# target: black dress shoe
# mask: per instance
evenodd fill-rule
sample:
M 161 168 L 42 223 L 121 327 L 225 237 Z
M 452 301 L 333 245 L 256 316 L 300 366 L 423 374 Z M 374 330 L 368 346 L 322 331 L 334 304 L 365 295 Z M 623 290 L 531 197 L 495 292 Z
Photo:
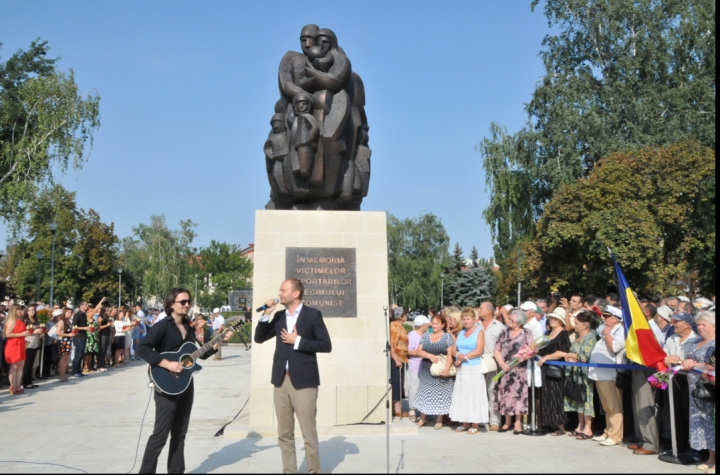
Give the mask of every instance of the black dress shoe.
M 506 432 L 510 430 L 510 427 L 501 427 L 496 431 L 499 433 Z
M 40 380 L 48 380 L 48 377 L 46 377 L 42 376 L 42 377 L 37 378 Z
M 516 435 L 518 435 L 522 433 L 522 431 L 517 430 L 513 430 L 513 434 Z

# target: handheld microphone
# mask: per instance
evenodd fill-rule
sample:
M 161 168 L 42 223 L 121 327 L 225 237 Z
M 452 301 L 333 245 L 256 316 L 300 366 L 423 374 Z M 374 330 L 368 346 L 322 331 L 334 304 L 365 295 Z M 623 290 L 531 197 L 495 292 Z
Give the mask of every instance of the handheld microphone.
M 256 313 L 257 311 L 258 313 L 262 312 L 268 308 L 270 307 L 264 303 L 262 306 L 256 309 Z M 276 297 L 273 300 L 275 304 L 279 303 L 280 299 Z

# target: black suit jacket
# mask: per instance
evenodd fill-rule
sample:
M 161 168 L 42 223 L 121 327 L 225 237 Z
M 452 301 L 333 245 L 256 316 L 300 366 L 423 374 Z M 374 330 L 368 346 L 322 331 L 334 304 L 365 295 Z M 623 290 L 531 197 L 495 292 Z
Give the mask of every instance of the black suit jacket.
M 287 328 L 287 320 L 285 310 L 277 311 L 269 322 L 258 322 L 253 341 L 260 344 L 276 336 L 276 348 L 273 362 L 271 383 L 278 388 L 282 385 L 285 375 L 285 367 L 287 362 L 292 384 L 296 389 L 300 389 L 319 386 L 320 382 L 316 353 L 331 353 L 331 340 L 320 311 L 303 304 L 301 311 L 296 322 L 297 333 L 301 338 L 298 350 L 294 349 L 293 345 L 284 343 L 281 338 L 281 331 Z

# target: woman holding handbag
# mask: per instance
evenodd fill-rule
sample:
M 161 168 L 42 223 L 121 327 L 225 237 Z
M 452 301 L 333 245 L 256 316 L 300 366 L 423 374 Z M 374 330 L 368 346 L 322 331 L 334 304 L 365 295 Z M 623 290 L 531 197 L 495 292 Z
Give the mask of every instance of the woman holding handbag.
M 424 334 L 416 351 L 417 355 L 423 358 L 418 392 L 414 402 L 415 410 L 421 413 L 420 419 L 417 424 L 419 428 L 427 423 L 426 415 L 437 415 L 436 422 L 434 426 L 436 430 L 442 429 L 442 419 L 444 414 L 448 414 L 452 401 L 455 379 L 451 375 L 452 357 L 451 353 L 455 342 L 452 335 L 446 332 L 447 326 L 446 318 L 439 314 L 432 317 L 431 324 L 434 332 Z M 433 376 L 431 372 L 431 366 L 438 365 L 445 363 L 438 376 Z
M 564 375 L 565 381 L 564 412 L 578 412 L 578 424 L 577 429 L 569 434 L 579 440 L 588 440 L 593 437 L 592 420 L 595 416 L 593 400 L 594 396 L 594 381 L 588 378 L 588 367 L 565 367 Z M 575 316 L 574 327 L 577 339 L 571 344 L 569 351 L 564 357 L 565 361 L 574 363 L 578 362 L 587 363 L 590 359 L 597 340 L 591 331 L 598 326 L 597 316 L 592 311 L 583 311 Z M 584 389 L 584 396 L 576 399 L 568 396 L 567 386 L 574 386 Z
M 456 428 L 456 432 L 466 431 L 470 434 L 476 434 L 479 430 L 479 424 L 486 424 L 488 420 L 488 406 L 487 393 L 484 376 L 481 370 L 481 356 L 484 350 L 485 336 L 482 327 L 475 325 L 477 317 L 475 309 L 468 307 L 461 310 L 461 323 L 463 328 L 459 331 L 452 353 L 456 359 L 455 364 L 458 369 L 449 414 L 451 420 L 463 423 Z
M 60 355 L 60 360 L 58 364 L 59 378 L 59 382 L 68 382 L 68 378 L 66 376 L 66 372 L 68 368 L 68 360 L 72 347 L 72 340 L 75 335 L 72 331 L 71 321 L 73 314 L 72 309 L 68 308 L 63 308 L 65 309 L 53 311 L 53 315 L 59 311 L 60 315 L 56 328 L 57 334 L 61 339 L 58 345 L 58 351 Z
M 539 364 L 541 368 L 542 384 L 542 390 L 540 394 L 540 416 L 541 426 L 550 427 L 555 430 L 550 435 L 557 436 L 565 434 L 566 414 L 563 406 L 564 388 L 563 367 L 543 364 L 548 361 L 559 360 L 565 357 L 571 346 L 568 332 L 564 329 L 565 323 L 565 310 L 557 307 L 552 313 L 547 314 L 547 320 L 550 327 L 550 343 L 537 352 L 540 357 Z

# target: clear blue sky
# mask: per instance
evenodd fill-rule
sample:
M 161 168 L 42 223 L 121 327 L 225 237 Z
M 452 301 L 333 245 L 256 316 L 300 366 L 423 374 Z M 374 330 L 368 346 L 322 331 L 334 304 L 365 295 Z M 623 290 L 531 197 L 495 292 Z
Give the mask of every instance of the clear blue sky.
M 198 222 L 195 245 L 206 246 L 211 239 L 244 245 L 253 241 L 254 210 L 264 208 L 269 192 L 262 149 L 278 94 L 277 67 L 286 50 L 299 51 L 299 29 L 308 22 L 332 29 L 365 85 L 372 157 L 372 171 L 369 195 L 362 203 L 362 210 L 385 210 L 401 218 L 432 212 L 440 217 L 453 243 L 459 242 L 467 255 L 474 244 L 485 258 L 492 256 L 491 234 L 481 215 L 488 202 L 480 154 L 473 150 L 495 120 L 515 131 L 526 121 L 523 107 L 544 70 L 538 55 L 548 24 L 540 9 L 530 12 L 530 1 L 491 2 L 367 1 L 358 2 L 186 1 L 0 1 L 0 57 L 4 60 L 37 38 L 49 41 L 52 56 L 61 56 L 60 69 L 73 68 L 81 91 L 97 90 L 101 96 L 101 126 L 95 136 L 95 145 L 83 170 L 57 178 L 65 187 L 76 192 L 79 207 L 96 209 L 105 222 L 113 222 L 119 237 L 131 235 L 133 226 L 149 220 L 149 215 L 163 213 L 174 228 L 182 218 Z M 5 238 L 5 228 L 0 226 L 0 245 Z

